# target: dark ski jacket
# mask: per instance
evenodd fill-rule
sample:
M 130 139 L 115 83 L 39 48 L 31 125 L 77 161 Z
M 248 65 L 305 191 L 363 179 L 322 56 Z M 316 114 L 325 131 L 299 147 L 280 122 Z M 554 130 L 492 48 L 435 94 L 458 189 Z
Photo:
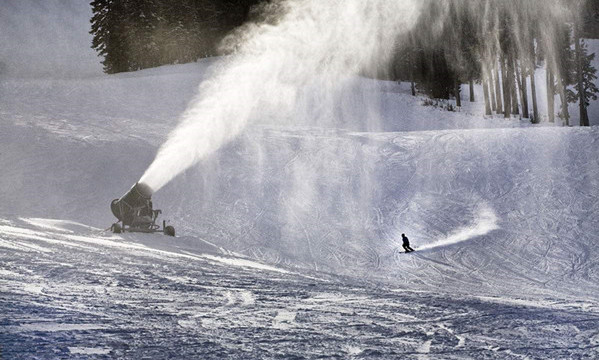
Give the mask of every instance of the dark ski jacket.
M 403 242 L 403 246 L 409 246 L 409 240 L 407 236 L 403 236 L 402 238 Z

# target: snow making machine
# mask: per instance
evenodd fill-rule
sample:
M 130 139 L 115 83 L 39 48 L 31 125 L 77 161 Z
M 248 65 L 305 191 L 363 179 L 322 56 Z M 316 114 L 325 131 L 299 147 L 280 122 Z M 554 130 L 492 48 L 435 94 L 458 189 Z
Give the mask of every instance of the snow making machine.
M 147 233 L 162 232 L 166 235 L 175 236 L 175 230 L 173 226 L 167 226 L 165 221 L 162 222 L 162 229 L 156 222 L 159 214 L 161 214 L 161 210 L 154 210 L 151 199 L 152 190 L 147 184 L 137 182 L 125 195 L 118 199 L 114 199 L 111 203 L 111 211 L 119 221 L 118 221 L 111 226 L 111 230 L 115 233 L 127 232 L 142 232 Z

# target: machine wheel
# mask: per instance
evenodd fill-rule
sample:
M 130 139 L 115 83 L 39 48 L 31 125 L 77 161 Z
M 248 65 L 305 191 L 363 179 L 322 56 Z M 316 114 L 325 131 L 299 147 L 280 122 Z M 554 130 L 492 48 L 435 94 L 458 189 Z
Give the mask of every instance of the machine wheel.
M 175 229 L 174 227 L 169 225 L 164 228 L 164 234 L 170 236 L 175 236 Z
M 117 234 L 122 232 L 122 230 L 121 226 L 117 223 L 116 223 L 111 226 L 111 229 L 113 233 L 117 233 Z

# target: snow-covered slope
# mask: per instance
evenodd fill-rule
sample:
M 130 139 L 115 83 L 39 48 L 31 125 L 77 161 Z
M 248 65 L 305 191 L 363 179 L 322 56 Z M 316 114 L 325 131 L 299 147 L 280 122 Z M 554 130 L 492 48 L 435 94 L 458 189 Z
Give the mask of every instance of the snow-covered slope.
M 426 107 L 398 84 L 355 79 L 341 113 L 368 115 L 362 103 L 376 104 L 376 113 L 382 115 L 378 132 L 366 132 L 350 123 L 342 129 L 275 124 L 275 118 L 258 119 L 237 139 L 154 194 L 154 203 L 177 228 L 178 238 L 137 234 L 114 235 L 101 231 L 114 221 L 108 205 L 138 180 L 206 74 L 207 62 L 95 78 L 66 80 L 2 79 L 0 83 L 0 239 L 1 256 L 3 351 L 13 357 L 56 356 L 162 357 L 200 355 L 205 358 L 307 355 L 387 357 L 438 354 L 448 357 L 500 356 L 517 358 L 521 355 L 560 357 L 597 352 L 599 333 L 591 324 L 597 321 L 599 286 L 599 193 L 598 128 L 534 127 L 516 120 L 489 119 Z M 402 254 L 400 233 L 407 233 L 418 252 Z M 39 352 L 25 350 L 38 345 Z
M 368 134 L 331 131 L 264 130 L 245 138 L 249 145 L 234 144 L 222 155 L 175 182 L 163 192 L 163 203 L 167 213 L 175 218 L 184 232 L 208 239 L 224 247 L 267 261 L 324 271 L 386 280 L 414 287 L 435 288 L 451 292 L 484 292 L 515 295 L 530 294 L 592 297 L 598 290 L 597 233 L 599 154 L 594 145 L 599 136 L 597 129 L 526 129 L 462 130 Z M 399 254 L 402 232 L 408 234 L 415 246 L 428 249 L 405 257 Z M 180 201 L 169 201 L 181 193 L 186 193 Z

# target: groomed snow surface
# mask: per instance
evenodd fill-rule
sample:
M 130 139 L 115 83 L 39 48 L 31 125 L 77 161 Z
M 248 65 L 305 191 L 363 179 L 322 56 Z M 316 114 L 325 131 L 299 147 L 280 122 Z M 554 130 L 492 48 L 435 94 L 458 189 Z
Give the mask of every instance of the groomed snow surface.
M 527 124 L 526 120 L 481 117 L 482 103 L 466 104 L 460 113 L 422 106 L 422 98 L 411 97 L 405 85 L 362 79 L 351 80 L 340 113 L 379 118 L 378 129 L 367 129 L 350 122 L 339 128 L 324 128 L 272 116 L 254 120 L 242 135 L 155 193 L 154 204 L 178 231 L 176 239 L 157 234 L 113 234 L 105 230 L 114 220 L 108 206 L 138 180 L 206 75 L 214 60 L 116 75 L 66 80 L 1 78 L 0 92 L 0 359 L 52 358 L 205 358 L 396 358 L 400 359 L 525 358 L 598 358 L 599 349 L 599 129 Z M 406 233 L 417 251 L 406 255 L 401 248 L 401 233 Z M 595 125 L 598 113 L 594 104 L 590 114 Z

